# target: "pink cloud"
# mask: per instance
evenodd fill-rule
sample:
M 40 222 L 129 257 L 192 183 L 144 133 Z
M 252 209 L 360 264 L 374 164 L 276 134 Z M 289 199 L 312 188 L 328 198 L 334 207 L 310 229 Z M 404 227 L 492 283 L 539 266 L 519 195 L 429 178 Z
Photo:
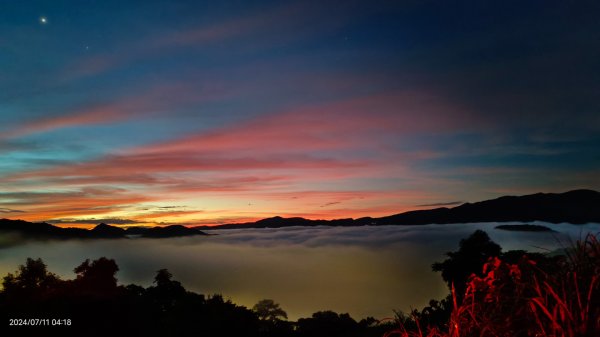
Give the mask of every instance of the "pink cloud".
M 39 178 L 50 178 L 59 179 L 66 183 L 90 183 L 103 180 L 112 182 L 153 184 L 156 174 L 183 172 L 213 172 L 218 177 L 230 173 L 258 170 L 286 171 L 285 175 L 302 176 L 304 170 L 306 177 L 322 175 L 332 178 L 331 173 L 347 179 L 355 171 L 364 174 L 370 172 L 381 172 L 385 160 L 397 161 L 402 158 L 408 162 L 436 155 L 432 153 L 403 153 L 388 147 L 389 138 L 397 141 L 414 133 L 426 130 L 433 132 L 451 131 L 461 126 L 462 117 L 456 111 L 450 118 L 447 111 L 454 111 L 452 107 L 429 96 L 409 92 L 366 97 L 294 109 L 276 114 L 267 114 L 247 122 L 200 134 L 187 136 L 176 140 L 134 148 L 88 162 L 23 173 L 11 176 L 12 180 Z M 101 123 L 121 115 L 113 115 L 111 111 L 123 112 L 126 108 L 116 108 L 105 113 L 102 109 L 88 111 L 70 118 L 60 119 L 44 123 L 35 123 L 23 129 L 29 131 L 44 128 L 54 128 L 77 123 Z M 137 111 L 137 104 L 143 107 L 143 99 L 126 102 L 131 111 Z
M 352 162 L 307 156 L 289 156 L 278 158 L 257 158 L 245 157 L 229 159 L 217 156 L 210 156 L 184 153 L 149 154 L 114 156 L 109 156 L 97 161 L 60 167 L 44 170 L 14 175 L 11 179 L 30 177 L 75 177 L 75 179 L 88 176 L 97 177 L 126 177 L 126 173 L 144 174 L 195 171 L 228 171 L 270 169 L 323 169 L 349 167 L 358 167 L 364 164 L 359 162 Z M 126 181 L 130 181 L 127 177 Z
M 439 179 L 426 176 L 409 168 L 412 163 L 437 154 L 426 151 L 407 154 L 388 145 L 390 140 L 397 142 L 418 132 L 448 132 L 460 127 L 467 114 L 436 97 L 412 92 L 400 92 L 351 99 L 319 105 L 301 107 L 277 113 L 263 115 L 246 122 L 199 134 L 190 135 L 171 141 L 137 147 L 91 161 L 20 173 L 7 177 L 4 181 L 18 186 L 21 181 L 34 182 L 39 186 L 63 187 L 68 186 L 104 186 L 108 184 L 143 190 L 149 197 L 139 197 L 139 193 L 129 193 L 130 199 L 111 201 L 100 198 L 97 204 L 109 207 L 155 199 L 191 199 L 200 194 L 204 196 L 217 195 L 266 201 L 278 213 L 292 212 L 321 214 L 327 218 L 353 216 L 387 212 L 402 206 L 399 201 L 408 200 L 408 206 L 425 203 L 430 200 L 399 185 L 392 185 L 369 191 L 354 188 L 357 179 L 389 179 L 400 177 L 410 184 L 440 185 Z M 66 202 L 51 202 L 52 208 L 36 210 L 59 218 L 95 214 L 93 198 L 75 199 L 76 210 L 68 205 L 69 199 L 60 198 Z M 307 185 L 317 189 L 307 193 Z M 61 212 L 61 207 L 67 208 L 67 212 Z
M 385 136 L 401 137 L 425 131 L 432 132 L 446 132 L 473 126 L 477 121 L 472 118 L 469 113 L 446 102 L 440 97 L 411 91 L 389 93 L 345 100 L 313 106 L 308 106 L 266 115 L 242 124 L 208 133 L 193 135 L 173 141 L 132 150 L 132 153 L 152 153 L 186 151 L 213 151 L 218 152 L 229 151 L 258 153 L 291 152 L 297 151 L 306 153 L 308 151 L 353 149 L 357 147 L 371 147 L 380 145 Z M 471 122 L 465 124 L 465 119 Z
M 126 115 L 121 111 L 121 108 L 118 104 L 114 105 L 107 104 L 90 107 L 67 114 L 55 117 L 51 117 L 34 120 L 18 127 L 5 133 L 0 137 L 7 139 L 22 137 L 27 135 L 49 131 L 57 129 L 81 125 L 104 124 L 116 121 L 125 118 Z

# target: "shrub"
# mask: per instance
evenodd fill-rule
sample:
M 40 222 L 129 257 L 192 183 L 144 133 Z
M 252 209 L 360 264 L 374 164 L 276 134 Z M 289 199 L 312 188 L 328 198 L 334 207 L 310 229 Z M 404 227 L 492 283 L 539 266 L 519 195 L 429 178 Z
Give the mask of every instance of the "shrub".
M 422 327 L 419 312 L 413 312 L 412 320 L 406 320 L 395 330 L 388 332 L 384 337 L 488 337 L 587 337 L 600 336 L 600 242 L 596 236 L 590 234 L 567 249 L 563 259 L 543 259 L 544 265 L 541 269 L 536 261 L 525 254 L 515 263 L 506 262 L 500 257 L 492 257 L 484 264 L 481 276 L 474 274 L 469 278 L 463 296 L 457 296 L 456 289 L 452 286 L 452 311 L 445 332 L 438 326 Z M 554 264 L 552 269 L 549 265 L 550 260 Z

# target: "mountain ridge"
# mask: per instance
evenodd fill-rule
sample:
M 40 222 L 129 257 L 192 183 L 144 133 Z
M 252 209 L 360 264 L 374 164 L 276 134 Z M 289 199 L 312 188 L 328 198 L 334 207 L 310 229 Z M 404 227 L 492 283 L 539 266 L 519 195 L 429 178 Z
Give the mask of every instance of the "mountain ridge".
M 377 218 L 371 217 L 334 219 L 330 220 L 314 220 L 297 217 L 285 218 L 278 216 L 262 219 L 254 222 L 218 225 L 214 226 L 200 226 L 188 227 L 180 225 L 174 225 L 162 227 L 131 227 L 126 229 L 102 223 L 91 229 L 57 227 L 46 222 L 34 223 L 21 220 L 0 219 L 0 232 L 16 232 L 30 238 L 49 239 L 96 239 L 141 237 L 150 238 L 163 238 L 196 235 L 209 235 L 201 230 L 222 229 L 267 228 L 276 228 L 296 226 L 346 226 L 415 225 L 484 222 L 503 222 L 516 221 L 523 222 L 542 221 L 546 222 L 580 224 L 592 222 L 600 222 L 600 192 L 586 189 L 581 189 L 560 193 L 538 193 L 520 196 L 504 196 L 493 199 L 470 203 L 465 203 L 452 208 L 442 207 L 425 210 L 415 210 Z
M 263 219 L 253 222 L 228 224 L 213 226 L 199 226 L 193 227 L 201 230 L 220 229 L 263 228 L 275 228 L 297 226 L 352 226 L 375 225 L 416 225 L 484 222 L 498 222 L 519 221 L 523 222 L 540 221 L 555 223 L 561 223 L 582 224 L 592 222 L 600 222 L 600 192 L 587 189 L 581 189 L 560 193 L 538 193 L 520 196 L 504 196 L 492 199 L 471 203 L 464 203 L 453 208 L 442 207 L 425 210 L 415 210 L 377 218 L 370 217 L 327 220 L 312 220 L 298 217 L 284 218 L 279 216 Z
M 72 228 L 64 228 L 55 226 L 44 222 L 38 223 L 29 222 L 22 220 L 0 219 L 0 233 L 5 232 L 11 232 L 20 234 L 32 239 L 114 239 L 138 237 L 147 238 L 161 238 L 176 237 L 198 235 L 209 235 L 196 228 L 191 228 L 180 225 L 174 225 L 162 227 L 134 227 L 125 229 L 101 223 L 92 229 Z

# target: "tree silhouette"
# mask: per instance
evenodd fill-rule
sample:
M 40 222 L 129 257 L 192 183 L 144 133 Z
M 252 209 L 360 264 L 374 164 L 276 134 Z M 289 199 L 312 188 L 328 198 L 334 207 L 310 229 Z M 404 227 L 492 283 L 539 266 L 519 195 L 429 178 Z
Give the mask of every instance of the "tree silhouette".
M 270 299 L 263 299 L 254 305 L 252 309 L 258 316 L 258 318 L 264 321 L 269 321 L 274 322 L 279 320 L 288 318 L 287 313 L 282 309 L 281 309 L 279 304 Z
M 27 258 L 25 265 L 20 265 L 16 275 L 10 273 L 5 276 L 2 283 L 6 296 L 38 296 L 45 291 L 56 284 L 60 280 L 55 274 L 48 272 L 46 264 L 39 258 L 37 259 Z
M 297 321 L 297 335 L 303 337 L 337 337 L 360 336 L 361 334 L 358 323 L 347 314 L 341 314 L 331 311 L 321 311 L 313 314 L 311 318 L 302 318 Z
M 147 293 L 154 303 L 159 306 L 161 311 L 167 311 L 176 306 L 177 302 L 178 301 L 185 296 L 186 292 L 185 288 L 181 284 L 180 282 L 172 280 L 173 275 L 166 269 L 158 270 L 153 283 L 157 285 L 148 288 Z
M 287 313 L 281 308 L 279 304 L 270 299 L 263 299 L 254 305 L 252 309 L 253 313 L 257 316 L 260 321 L 260 334 L 266 336 L 291 336 L 293 333 L 293 328 L 292 323 L 287 321 Z
M 166 269 L 161 269 L 157 271 L 157 275 L 155 277 L 154 282 L 157 286 L 158 287 L 166 287 L 171 286 L 173 282 L 172 279 L 173 275 Z
M 115 276 L 119 268 L 114 260 L 103 257 L 91 262 L 88 258 L 80 265 L 73 270 L 77 275 L 76 279 L 74 282 L 81 291 L 89 293 L 103 294 L 104 295 L 117 291 L 117 280 Z
M 501 253 L 501 247 L 490 239 L 486 232 L 481 230 L 477 230 L 467 238 L 460 241 L 459 250 L 455 252 L 449 252 L 445 254 L 450 258 L 443 261 L 432 264 L 433 271 L 441 271 L 443 280 L 446 282 L 449 288 L 455 287 L 457 298 L 461 300 L 466 289 L 466 285 L 469 278 L 472 274 L 481 275 L 483 266 L 490 257 L 498 257 Z

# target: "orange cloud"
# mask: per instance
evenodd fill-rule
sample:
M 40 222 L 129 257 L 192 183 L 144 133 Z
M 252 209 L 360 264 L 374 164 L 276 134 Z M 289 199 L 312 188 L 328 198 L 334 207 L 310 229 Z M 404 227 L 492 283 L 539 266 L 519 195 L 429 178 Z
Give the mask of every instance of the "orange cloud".
M 19 215 L 20 219 L 32 221 L 43 221 L 58 218 L 66 218 L 82 216 L 93 214 L 108 214 L 127 207 L 152 200 L 152 198 L 148 196 L 137 195 L 123 190 L 115 189 L 86 188 L 80 191 L 70 192 L 48 192 L 44 193 L 20 192 L 9 192 L 0 194 L 1 204 L 15 206 L 27 211 Z

